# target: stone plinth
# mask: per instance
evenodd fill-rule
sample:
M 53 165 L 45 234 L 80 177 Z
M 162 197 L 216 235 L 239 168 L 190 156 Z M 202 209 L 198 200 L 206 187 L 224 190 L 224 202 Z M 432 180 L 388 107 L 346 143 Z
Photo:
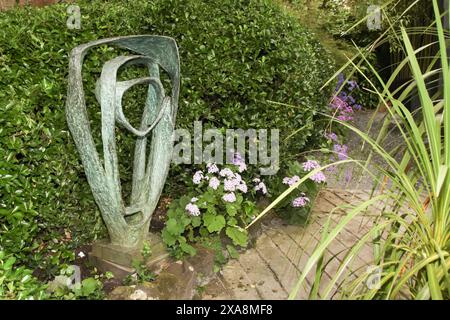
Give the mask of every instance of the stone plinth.
M 197 290 L 196 273 L 194 268 L 188 261 L 175 261 L 177 262 L 172 262 L 163 268 L 154 281 L 150 282 L 145 282 L 131 286 L 120 286 L 115 288 L 108 296 L 108 300 L 190 300 L 194 298 Z
M 144 259 L 142 255 L 142 248 L 132 249 L 111 244 L 107 239 L 101 239 L 92 244 L 92 252 L 89 253 L 89 258 L 92 264 L 101 272 L 111 271 L 117 279 L 121 279 L 134 272 L 133 264 L 135 261 L 142 262 Z M 149 269 L 156 268 L 157 265 L 168 258 L 169 254 L 159 235 L 149 233 L 147 237 L 147 241 L 150 245 L 152 254 L 147 261 L 146 264 Z

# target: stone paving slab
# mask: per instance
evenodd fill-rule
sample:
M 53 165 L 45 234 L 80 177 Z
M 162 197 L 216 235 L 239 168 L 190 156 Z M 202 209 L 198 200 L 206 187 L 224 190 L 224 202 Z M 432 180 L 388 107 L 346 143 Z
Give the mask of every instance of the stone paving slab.
M 262 258 L 258 250 L 249 250 L 240 255 L 239 261 L 244 270 L 246 271 L 249 278 L 252 282 L 262 299 L 286 299 L 288 294 L 282 285 L 279 279 L 279 275 L 275 273 L 266 260 Z M 269 250 L 263 254 L 267 259 Z
M 252 280 L 248 276 L 247 272 L 243 269 L 239 260 L 232 259 L 225 267 L 222 272 L 223 276 L 232 292 L 234 298 L 240 300 L 259 300 L 263 298 L 256 289 L 256 285 L 252 283 Z
M 259 300 L 264 299 L 286 299 L 295 286 L 304 267 L 321 236 L 325 225 L 329 221 L 329 228 L 335 227 L 344 216 L 345 210 L 332 210 L 340 206 L 344 207 L 360 203 L 370 197 L 370 191 L 342 191 L 335 189 L 325 189 L 320 192 L 312 211 L 309 223 L 305 226 L 295 225 L 288 225 L 278 218 L 273 218 L 269 221 L 265 221 L 262 227 L 263 231 L 257 240 L 254 248 L 249 249 L 236 260 L 232 260 L 224 267 L 223 276 L 231 293 L 230 298 Z M 325 269 L 324 277 L 319 292 L 327 287 L 331 278 L 337 273 L 340 262 L 344 260 L 349 251 L 370 229 L 382 205 L 378 204 L 371 208 L 363 215 L 357 217 L 346 226 L 329 247 L 325 255 L 325 261 L 330 260 Z M 364 272 L 371 263 L 373 256 L 373 249 L 368 245 L 364 245 L 362 249 L 346 268 L 355 273 Z M 297 294 L 297 299 L 308 299 L 308 294 L 314 279 L 314 271 L 307 276 L 304 286 Z M 337 298 L 336 292 L 339 288 L 335 286 L 332 291 L 332 298 Z M 346 281 L 355 277 L 349 276 Z

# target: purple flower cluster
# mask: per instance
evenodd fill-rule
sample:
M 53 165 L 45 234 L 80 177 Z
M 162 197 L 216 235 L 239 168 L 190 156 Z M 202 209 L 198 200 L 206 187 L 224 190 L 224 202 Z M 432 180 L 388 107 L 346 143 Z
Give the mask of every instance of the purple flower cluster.
M 210 177 L 209 183 L 209 187 L 210 187 L 215 190 L 217 190 L 217 188 L 218 188 L 220 184 L 220 180 L 216 177 L 212 177 L 211 179 Z
M 313 160 L 308 160 L 302 164 L 304 171 L 307 172 L 311 171 L 315 169 L 320 168 L 320 164 L 317 161 Z M 311 176 L 310 179 L 317 183 L 321 183 L 326 181 L 326 178 L 323 172 L 320 171 Z
M 232 203 L 236 201 L 236 196 L 234 192 L 229 192 L 231 193 L 227 193 L 223 195 L 222 199 L 226 202 Z
M 320 168 L 320 164 L 317 161 L 313 160 L 308 160 L 302 164 L 304 171 L 308 172 L 313 170 L 317 168 Z
M 359 87 L 356 81 L 352 80 L 348 80 L 350 81 L 347 81 L 348 87 L 349 85 L 349 90 L 352 91 L 356 88 L 360 88 Z
M 247 193 L 248 189 L 247 184 L 246 186 L 245 182 L 238 184 L 236 187 L 237 190 L 239 190 L 244 193 Z
M 307 197 L 306 197 L 304 193 L 302 193 L 302 196 L 295 198 L 292 202 L 292 206 L 295 207 L 305 207 L 310 201 L 311 200 Z
M 200 170 L 195 172 L 192 178 L 193 184 L 200 185 L 203 181 L 207 181 L 208 187 L 217 191 L 222 184 L 224 193 L 222 197 L 223 201 L 232 203 L 236 201 L 236 196 L 235 192 L 240 191 L 238 192 L 247 193 L 248 191 L 248 187 L 246 183 L 242 178 L 240 174 L 227 167 L 220 169 L 218 165 L 214 163 L 208 163 L 206 166 L 206 173 Z M 200 208 L 194 203 L 199 199 L 193 197 L 190 203 L 186 205 L 185 209 L 189 215 L 194 216 L 200 215 Z M 246 170 L 247 168 L 243 159 L 238 152 L 234 156 L 233 164 L 237 167 L 237 171 L 242 172 Z M 255 189 L 257 191 L 261 191 L 263 194 L 267 194 L 267 189 L 263 182 L 259 181 Z
M 240 190 L 245 193 L 247 192 L 247 189 L 245 181 L 237 177 L 230 179 L 224 179 L 224 190 L 226 191 L 230 191 L 232 192 L 236 190 Z
M 195 184 L 199 184 L 203 180 L 209 181 L 208 186 L 212 188 L 213 190 L 217 190 L 221 183 L 221 179 L 223 178 L 224 191 L 233 192 L 237 190 L 247 194 L 248 189 L 246 184 L 239 173 L 235 172 L 228 168 L 223 168 L 221 171 L 215 163 L 209 163 L 206 165 L 208 173 L 212 176 L 204 175 L 202 171 L 198 171 L 194 174 L 193 181 Z M 218 177 L 213 175 L 218 172 Z
M 291 204 L 294 207 L 305 207 L 311 200 L 307 197 L 306 197 L 305 193 L 301 193 L 301 196 L 294 199 Z M 312 171 L 321 167 L 319 163 L 315 160 L 308 160 L 304 162 L 303 161 L 302 165 L 304 172 L 308 172 Z M 290 187 L 294 185 L 300 181 L 300 176 L 295 175 L 291 177 L 284 177 L 282 183 L 287 185 Z M 311 180 L 317 183 L 321 183 L 326 181 L 326 178 L 323 172 L 319 171 L 310 177 Z
M 361 105 L 357 104 L 354 98 L 351 94 L 355 89 L 359 89 L 359 86 L 356 81 L 352 80 L 345 81 L 345 77 L 342 73 L 338 75 L 338 83 L 335 90 L 335 94 L 330 104 L 330 108 L 334 111 L 337 116 L 337 119 L 344 121 L 352 120 L 356 110 L 361 110 Z M 324 135 L 334 143 L 333 148 L 335 155 L 331 156 L 331 161 L 342 160 L 348 159 L 348 146 L 340 143 L 336 133 L 331 132 Z M 329 174 L 338 172 L 335 166 L 331 166 L 326 169 Z M 325 181 L 325 175 L 313 177 L 317 181 Z M 345 179 L 348 183 L 351 179 L 351 173 L 347 171 Z
M 208 173 L 213 174 L 213 173 L 217 173 L 219 170 L 216 164 L 214 163 L 208 163 L 207 165 Z
M 330 108 L 336 113 L 338 120 L 343 121 L 348 121 L 353 120 L 353 115 L 355 110 L 361 110 L 361 105 L 357 104 L 353 96 L 348 94 L 359 87 L 356 81 L 350 80 L 345 83 L 345 76 L 341 73 L 338 77 L 338 82 L 337 86 L 335 90 L 336 93 L 333 98 L 330 104 Z M 345 92 L 344 89 L 347 89 L 349 93 Z
M 322 183 L 326 181 L 326 178 L 323 172 L 317 172 L 317 173 L 311 176 L 310 179 L 317 183 Z
M 194 216 L 198 216 L 200 215 L 200 211 L 197 205 L 192 203 L 188 203 L 185 208 L 185 209 L 189 215 Z
M 203 173 L 202 171 L 199 171 L 195 172 L 195 173 L 193 177 L 193 183 L 196 184 L 200 184 L 202 179 L 204 178 Z
M 342 96 L 335 96 L 331 102 L 330 107 L 335 110 L 335 111 L 337 115 L 337 119 L 341 121 L 348 121 L 353 120 L 353 116 L 352 115 L 354 111 L 352 107 L 344 100 Z
M 232 178 L 234 177 L 234 174 L 232 170 L 228 168 L 223 168 L 225 169 L 220 170 L 219 174 L 221 177 L 225 177 Z
M 325 134 L 325 137 L 332 141 L 337 142 L 338 142 L 338 138 L 336 133 L 332 132 Z
M 283 182 L 283 184 L 288 184 L 286 185 L 291 186 L 298 182 L 300 179 L 300 177 L 296 175 L 292 177 L 284 177 Z
M 190 202 L 186 205 L 185 209 L 189 215 L 194 216 L 199 216 L 201 213 L 199 207 L 194 203 L 198 201 L 198 198 L 194 197 L 192 197 Z
M 344 144 L 345 145 L 335 144 L 333 148 L 334 152 L 336 153 L 339 160 L 346 160 L 348 157 L 348 146 Z
M 232 163 L 237 166 L 238 166 L 238 171 L 242 173 L 244 171 L 248 168 L 247 167 L 245 163 L 245 158 L 244 160 L 240 154 L 241 153 L 235 153 L 234 156 Z
M 351 181 L 352 177 L 352 171 L 350 170 L 346 170 L 345 179 L 346 183 L 349 183 Z
M 265 184 L 258 178 L 253 179 L 253 181 L 256 185 L 254 189 L 256 190 L 254 191 L 259 191 L 265 195 L 266 193 L 267 195 L 267 188 Z

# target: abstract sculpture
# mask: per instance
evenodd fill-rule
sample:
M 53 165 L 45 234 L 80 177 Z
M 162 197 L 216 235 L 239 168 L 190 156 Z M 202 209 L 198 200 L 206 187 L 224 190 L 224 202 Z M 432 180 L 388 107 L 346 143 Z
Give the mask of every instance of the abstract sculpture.
M 109 233 L 111 245 L 132 249 L 140 247 L 148 232 L 150 221 L 159 199 L 166 179 L 172 156 L 172 139 L 178 103 L 180 74 L 178 50 L 175 40 L 169 37 L 140 35 L 98 40 L 81 45 L 73 49 L 70 56 L 68 89 L 66 107 L 66 114 L 69 128 L 81 158 L 88 181 Z M 119 56 L 105 63 L 96 88 L 96 96 L 101 108 L 101 128 L 103 147 L 103 162 L 97 152 L 90 128 L 82 81 L 82 66 L 84 58 L 89 50 L 100 45 L 111 45 L 126 49 L 136 54 L 127 56 Z M 122 196 L 115 133 L 116 123 L 131 132 L 136 138 L 133 168 L 131 200 L 129 204 L 125 204 Z M 122 107 L 122 97 L 127 90 L 138 84 L 148 84 L 148 93 L 139 128 L 134 128 L 125 117 Z M 146 65 L 150 76 L 126 81 L 117 81 L 118 70 L 128 65 Z M 159 74 L 160 67 L 169 75 L 172 89 L 170 96 L 166 96 Z M 147 143 L 151 144 L 147 155 Z

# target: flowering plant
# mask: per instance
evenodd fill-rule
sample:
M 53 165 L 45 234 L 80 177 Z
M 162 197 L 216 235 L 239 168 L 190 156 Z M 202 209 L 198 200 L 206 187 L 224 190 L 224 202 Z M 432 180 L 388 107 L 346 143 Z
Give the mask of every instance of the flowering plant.
M 338 82 L 335 89 L 335 93 L 329 105 L 330 110 L 336 119 L 342 122 L 351 122 L 353 119 L 356 112 L 362 109 L 361 105 L 356 102 L 354 95 L 357 94 L 360 88 L 359 84 L 354 80 L 345 80 L 345 75 L 341 73 L 338 76 Z M 332 154 L 329 161 L 333 162 L 345 160 L 349 157 L 349 148 L 347 144 L 345 144 L 345 135 L 339 135 L 334 132 L 328 131 L 325 135 L 328 144 L 332 146 Z M 345 183 L 351 182 L 353 171 L 351 168 L 346 168 L 346 166 L 342 166 L 345 170 Z M 343 169 L 338 170 L 336 166 L 332 166 L 327 169 L 328 173 L 338 177 Z M 340 128 L 336 128 L 339 133 L 341 127 Z
M 235 246 L 246 247 L 248 239 L 247 231 L 243 228 L 257 216 L 256 199 L 259 195 L 266 195 L 268 191 L 266 186 L 260 178 L 250 178 L 244 159 L 236 153 L 232 164 L 223 166 L 212 163 L 208 163 L 203 169 L 195 172 L 192 178 L 192 182 L 188 185 L 188 194 L 173 202 L 169 207 L 166 225 L 162 232 L 163 241 L 178 254 L 186 253 L 191 255 L 195 254 L 195 250 L 189 243 L 195 242 L 200 239 L 212 235 L 225 234 Z
M 335 94 L 332 99 L 330 103 L 330 107 L 334 112 L 335 115 L 338 120 L 345 121 L 353 120 L 353 116 L 354 112 L 361 109 L 361 105 L 357 103 L 355 98 L 352 96 L 352 92 L 356 91 L 356 89 L 359 89 L 359 86 L 355 80 L 349 80 L 345 81 L 345 76 L 341 73 L 338 77 L 338 83 L 335 90 Z
M 277 205 L 276 210 L 281 216 L 287 219 L 292 223 L 305 223 L 309 215 L 312 205 L 317 194 L 320 189 L 326 182 L 326 175 L 322 172 L 318 172 L 309 178 L 294 191 L 287 196 Z M 275 194 L 279 195 L 287 189 L 296 183 L 309 172 L 317 168 L 321 168 L 319 162 L 315 160 L 307 160 L 301 164 L 297 161 L 289 162 L 285 174 L 286 176 L 281 180 L 278 178 L 270 184 L 271 189 L 276 189 Z

